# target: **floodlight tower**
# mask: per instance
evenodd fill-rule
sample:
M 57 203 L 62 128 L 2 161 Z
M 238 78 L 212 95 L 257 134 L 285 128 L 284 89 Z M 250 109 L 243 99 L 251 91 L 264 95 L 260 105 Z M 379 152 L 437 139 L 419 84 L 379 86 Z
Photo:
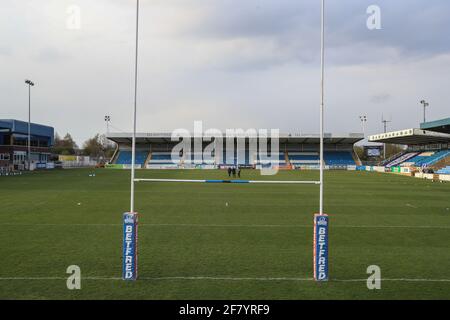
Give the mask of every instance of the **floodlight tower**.
M 384 127 L 384 133 L 388 132 L 387 131 L 387 123 L 389 123 L 393 121 L 384 119 L 384 117 L 382 114 L 382 118 L 381 122 L 383 123 Z M 383 146 L 383 156 L 385 160 L 386 158 L 386 143 L 384 143 Z
M 429 103 L 424 100 L 421 100 L 420 102 L 423 106 L 423 121 L 425 124 L 426 120 L 426 109 L 429 105 Z
M 360 116 L 359 117 L 360 121 L 361 121 L 363 133 L 365 137 L 365 124 L 367 121 L 367 117 L 366 115 L 362 115 Z
M 28 134 L 27 151 L 27 155 L 28 169 L 30 172 L 31 168 L 31 87 L 35 85 L 33 81 L 26 79 L 25 82 L 28 86 L 28 103 Z
M 109 124 L 111 120 L 110 116 L 109 115 L 105 115 L 104 119 L 106 123 L 106 133 L 109 134 Z

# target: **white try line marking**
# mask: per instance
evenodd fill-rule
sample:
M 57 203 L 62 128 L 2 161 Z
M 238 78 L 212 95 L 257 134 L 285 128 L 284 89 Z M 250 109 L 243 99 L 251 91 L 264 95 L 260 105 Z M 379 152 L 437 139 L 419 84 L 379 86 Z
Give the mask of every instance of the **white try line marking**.
M 211 276 L 174 276 L 172 277 L 139 277 L 138 280 L 145 281 L 175 281 L 179 280 L 184 281 L 243 281 L 284 282 L 297 282 L 316 281 L 312 278 L 282 277 L 231 277 L 219 276 L 215 277 Z M 385 278 L 380 281 L 399 282 L 441 282 L 450 283 L 450 279 L 435 279 L 413 278 Z M 67 277 L 0 277 L 0 281 L 13 281 L 18 280 L 27 281 L 38 280 L 42 281 L 49 280 L 67 280 Z M 119 277 L 91 277 L 81 277 L 81 280 L 112 281 L 118 281 L 123 279 Z M 368 279 L 330 279 L 329 282 L 366 282 Z
M 139 224 L 139 227 L 190 227 L 209 228 L 207 227 L 216 228 L 214 227 L 223 228 L 312 228 L 314 225 L 299 225 L 301 224 L 293 225 L 272 225 L 256 224 L 252 225 L 240 224 L 176 224 L 178 223 L 171 224 L 167 223 L 155 224 Z M 400 226 L 391 225 L 330 225 L 330 228 L 361 228 L 368 229 L 391 228 L 398 229 L 396 228 L 413 229 L 450 229 L 450 226 L 411 226 L 399 225 Z M 79 226 L 86 227 L 103 227 L 108 226 L 116 227 L 123 226 L 123 224 L 103 224 L 99 223 L 89 224 L 52 224 L 40 223 L 36 224 L 16 223 L 2 223 L 0 226 L 25 226 L 34 227 L 32 226 L 41 227 L 68 227 L 72 226 L 79 227 Z

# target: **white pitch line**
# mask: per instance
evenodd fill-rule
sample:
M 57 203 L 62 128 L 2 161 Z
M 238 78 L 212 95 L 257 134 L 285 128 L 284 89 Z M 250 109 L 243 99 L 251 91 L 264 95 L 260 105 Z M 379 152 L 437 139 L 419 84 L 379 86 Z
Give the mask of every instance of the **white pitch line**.
M 139 227 L 193 227 L 206 228 L 210 227 L 213 228 L 217 227 L 228 228 L 312 228 L 313 225 L 262 225 L 228 224 L 139 224 Z M 391 226 L 387 225 L 331 225 L 330 228 L 352 228 L 375 229 L 391 228 L 398 229 L 450 229 L 450 226 L 406 226 L 402 225 L 398 226 L 392 225 Z M 24 224 L 20 223 L 16 224 L 12 223 L 3 223 L 5 224 L 0 224 L 0 226 L 36 226 L 43 227 L 47 226 L 49 227 L 68 226 L 97 227 L 111 226 L 115 227 L 124 225 L 120 224 L 41 224 Z
M 431 279 L 415 278 L 417 279 L 411 278 L 387 278 L 385 279 L 381 278 L 381 281 L 398 282 L 450 282 L 450 279 Z M 365 282 L 369 279 L 334 279 L 330 281 L 339 282 Z
M 204 280 L 211 281 L 251 281 L 274 282 L 299 282 L 316 281 L 312 278 L 282 277 L 234 277 L 216 276 L 218 277 L 210 276 L 175 276 L 171 277 L 139 277 L 138 280 L 151 281 L 174 281 L 178 280 L 189 281 L 200 281 Z M 450 279 L 435 279 L 413 278 L 382 278 L 381 281 L 396 282 L 450 282 Z M 11 281 L 20 280 L 24 281 L 41 280 L 68 280 L 64 277 L 0 277 L 0 281 Z M 123 279 L 119 277 L 81 277 L 81 280 L 112 281 L 118 281 Z M 329 282 L 366 282 L 368 279 L 330 279 Z

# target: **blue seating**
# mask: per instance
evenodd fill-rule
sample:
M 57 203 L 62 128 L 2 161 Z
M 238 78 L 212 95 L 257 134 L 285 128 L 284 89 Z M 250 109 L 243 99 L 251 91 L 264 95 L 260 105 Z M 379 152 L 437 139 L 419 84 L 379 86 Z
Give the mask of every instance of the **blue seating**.
M 152 154 L 152 158 L 150 159 L 155 160 L 171 160 L 171 154 L 158 154 L 154 153 L 156 154 Z
M 339 166 L 356 165 L 352 155 L 352 151 L 325 151 L 324 156 L 325 164 L 332 166 Z M 289 160 L 292 164 L 301 165 L 318 165 L 320 160 L 319 153 L 313 152 L 303 152 L 305 153 L 297 152 L 289 153 Z
M 319 165 L 319 154 L 315 152 L 307 152 L 303 153 L 295 152 L 291 152 L 293 153 L 288 153 L 289 162 L 294 165 L 305 166 L 309 166 L 313 165 L 315 166 Z
M 292 155 L 289 155 L 289 159 L 292 160 L 297 161 L 295 160 L 302 161 L 300 160 L 311 161 L 317 161 L 319 160 L 319 156 L 317 155 L 307 155 L 296 154 Z
M 286 163 L 285 158 L 285 154 L 280 152 L 279 154 L 278 152 L 278 156 L 275 154 L 272 155 L 266 154 L 263 155 L 258 153 L 257 156 L 257 162 L 261 164 L 262 163 L 266 164 L 271 163 L 276 164 L 283 165 Z
M 168 152 L 163 153 L 159 153 L 155 152 L 156 153 L 152 153 L 151 159 L 149 160 L 149 164 L 158 165 L 164 165 L 173 164 L 172 157 L 171 153 L 166 153 Z
M 448 166 L 446 167 L 441 169 L 436 172 L 438 174 L 450 174 L 450 166 Z
M 335 166 L 337 166 L 356 165 L 356 164 L 353 158 L 352 153 L 351 151 L 328 151 L 324 152 L 324 157 L 325 163 L 326 165 Z
M 432 165 L 448 156 L 450 156 L 450 150 L 440 150 L 442 151 L 435 152 L 430 155 L 427 155 L 427 152 L 423 153 L 420 154 L 414 157 L 407 161 L 408 163 L 412 163 L 412 165 L 419 167 Z
M 132 161 L 132 152 L 130 151 L 120 151 L 116 163 L 117 164 L 131 165 Z M 135 164 L 142 165 L 144 164 L 148 156 L 148 152 L 144 151 L 136 151 L 136 153 Z
M 408 160 L 414 158 L 419 153 L 413 152 L 407 152 L 409 153 L 404 153 L 400 154 L 400 156 L 387 163 L 386 166 L 388 168 L 394 167 L 400 165 L 401 163 L 408 162 Z

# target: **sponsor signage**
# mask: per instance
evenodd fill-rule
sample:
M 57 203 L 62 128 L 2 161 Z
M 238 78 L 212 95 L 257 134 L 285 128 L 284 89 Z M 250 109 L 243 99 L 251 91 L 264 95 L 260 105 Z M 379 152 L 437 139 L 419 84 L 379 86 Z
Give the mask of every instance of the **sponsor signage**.
M 326 215 L 315 214 L 314 219 L 314 279 L 317 281 L 328 281 L 328 235 L 329 217 Z
M 122 276 L 123 280 L 137 280 L 137 244 L 138 222 L 138 213 L 124 213 L 123 216 L 123 267 Z

